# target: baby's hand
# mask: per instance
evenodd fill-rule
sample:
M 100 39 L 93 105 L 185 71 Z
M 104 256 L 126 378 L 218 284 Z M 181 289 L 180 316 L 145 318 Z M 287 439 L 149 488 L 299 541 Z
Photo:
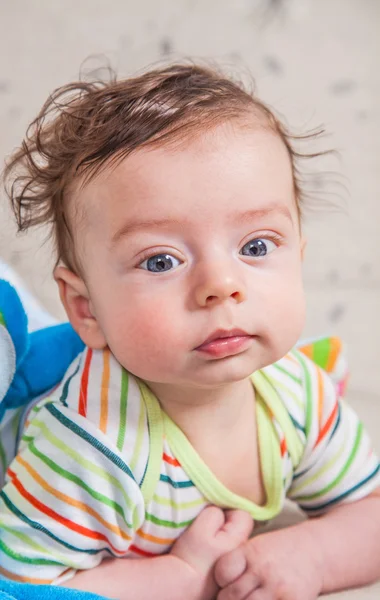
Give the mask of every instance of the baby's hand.
M 217 584 L 222 588 L 217 596 L 217 600 L 317 600 L 322 588 L 322 572 L 321 565 L 314 541 L 305 536 L 303 530 L 295 527 L 260 535 L 246 542 L 236 549 L 220 558 L 217 562 L 214 573 Z
M 213 574 L 214 564 L 220 557 L 234 549 L 247 540 L 253 528 L 253 522 L 248 513 L 238 510 L 225 511 L 213 506 L 204 509 L 191 526 L 182 535 L 173 546 L 171 553 L 184 561 L 194 572 L 194 594 L 187 596 L 192 599 L 209 600 L 216 598 L 218 588 L 215 582 Z

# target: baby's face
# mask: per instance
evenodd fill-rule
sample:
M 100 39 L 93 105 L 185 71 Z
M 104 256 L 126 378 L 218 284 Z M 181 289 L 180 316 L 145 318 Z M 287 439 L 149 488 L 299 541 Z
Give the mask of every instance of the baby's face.
M 227 124 L 208 132 L 176 148 L 165 147 L 141 150 L 123 160 L 115 169 L 110 168 L 83 189 L 76 200 L 84 209 L 83 226 L 77 236 L 76 245 L 84 270 L 91 309 L 113 354 L 127 370 L 147 381 L 190 386 L 210 387 L 244 379 L 256 370 L 281 358 L 297 341 L 304 323 L 304 297 L 301 276 L 302 244 L 289 157 L 281 140 L 269 131 Z

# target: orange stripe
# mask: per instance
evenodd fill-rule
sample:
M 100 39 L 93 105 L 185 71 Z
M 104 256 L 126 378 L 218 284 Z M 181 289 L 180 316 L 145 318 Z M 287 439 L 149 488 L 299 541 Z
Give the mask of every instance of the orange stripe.
M 327 363 L 325 370 L 328 372 L 332 372 L 333 370 L 338 356 L 341 351 L 342 347 L 342 343 L 339 337 L 332 337 L 330 340 L 330 350 Z
M 99 429 L 104 433 L 106 432 L 108 416 L 108 396 L 110 376 L 110 351 L 108 347 L 103 350 L 103 370 L 101 386 L 101 409 L 100 422 Z
M 169 544 L 173 544 L 173 542 L 177 539 L 175 538 L 162 538 L 145 533 L 140 529 L 141 530 L 136 531 L 136 534 L 140 537 L 144 539 L 155 543 L 164 545 Z
M 14 486 L 23 497 L 33 506 L 38 510 L 52 519 L 60 523 L 69 529 L 87 537 L 105 542 L 118 554 L 123 554 L 125 553 L 113 547 L 106 536 L 98 532 L 95 532 L 64 517 L 54 511 L 29 493 L 18 479 L 16 473 L 15 473 L 9 469 L 8 471 L 12 479 L 12 482 Z
M 82 374 L 80 390 L 79 402 L 78 411 L 81 416 L 86 416 L 87 408 L 87 394 L 89 373 L 89 369 L 92 357 L 92 350 L 88 349 L 86 357 L 84 369 Z
M 320 432 L 318 437 L 315 443 L 314 448 L 315 448 L 318 444 L 325 436 L 329 430 L 331 426 L 331 425 L 335 418 L 338 410 L 338 401 L 336 401 L 335 405 L 327 421 L 324 426 Z
M 305 355 L 312 360 L 313 360 L 313 348 L 314 348 L 313 344 L 309 344 L 309 345 L 302 346 L 297 349 L 302 352 Z
M 178 460 L 169 456 L 164 452 L 163 455 L 163 460 L 168 463 L 174 466 L 181 466 Z
M 39 579 L 16 575 L 16 574 L 9 571 L 0 566 L 0 574 L 4 575 L 6 578 L 15 581 L 28 583 L 35 584 L 50 584 L 55 579 Z M 10 595 L 9 598 L 11 597 Z
M 281 457 L 283 457 L 284 456 L 287 449 L 286 439 L 284 438 L 281 442 L 280 447 L 281 453 Z
M 318 417 L 319 429 L 321 429 L 322 421 L 323 408 L 324 390 L 324 384 L 321 370 L 317 368 L 318 384 Z
M 16 459 L 28 472 L 32 476 L 34 480 L 38 482 L 41 487 L 58 499 L 72 506 L 73 506 L 94 517 L 108 529 L 120 537 L 126 540 L 131 540 L 131 536 L 129 536 L 118 527 L 110 523 L 101 517 L 98 512 L 84 503 L 76 500 L 69 496 L 58 491 L 47 483 L 33 468 L 30 464 L 28 464 L 19 454 Z

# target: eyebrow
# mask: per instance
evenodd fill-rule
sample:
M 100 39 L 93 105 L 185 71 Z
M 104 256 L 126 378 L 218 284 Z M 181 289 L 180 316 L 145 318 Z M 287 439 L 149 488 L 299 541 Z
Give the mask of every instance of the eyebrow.
M 241 223 L 241 222 L 258 220 L 265 217 L 269 216 L 273 213 L 277 213 L 283 216 L 287 219 L 293 224 L 293 220 L 292 216 L 288 207 L 282 204 L 277 203 L 273 203 L 267 207 L 260 209 L 253 209 L 249 210 L 239 213 L 235 216 L 232 216 L 232 220 L 236 223 Z
M 183 227 L 192 222 L 188 219 L 184 219 L 180 220 L 174 218 L 170 219 L 154 219 L 129 221 L 119 228 L 112 237 L 110 246 L 114 247 L 123 238 L 142 230 L 154 228 L 167 228 L 175 226 Z M 293 219 L 287 206 L 278 203 L 274 203 L 269 206 L 261 209 L 250 209 L 237 214 L 233 213 L 227 220 L 236 224 L 262 219 L 274 213 L 277 213 L 283 216 L 293 224 Z

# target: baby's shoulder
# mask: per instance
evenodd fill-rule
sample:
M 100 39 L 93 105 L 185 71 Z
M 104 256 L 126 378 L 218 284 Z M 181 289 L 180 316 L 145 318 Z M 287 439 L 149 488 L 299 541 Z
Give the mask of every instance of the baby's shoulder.
M 286 408 L 295 424 L 306 433 L 310 429 L 312 421 L 323 419 L 325 413 L 329 415 L 338 398 L 342 397 L 345 390 L 348 374 L 347 364 L 344 356 L 342 343 L 339 338 L 327 337 L 316 339 L 300 345 L 293 349 L 281 359 L 275 363 L 262 370 L 274 390 L 279 400 Z
M 305 373 L 303 367 L 303 357 L 297 349 L 293 349 L 282 358 L 274 363 L 261 370 L 261 372 L 267 385 L 261 394 L 266 404 L 270 404 L 269 408 L 275 418 L 282 413 L 284 406 L 293 423 L 297 425 L 300 431 L 304 430 L 306 419 Z M 306 365 L 314 370 L 314 364 Z
M 28 419 L 29 432 L 33 426 L 33 418 L 49 421 L 49 427 L 61 427 L 63 423 L 74 435 L 97 441 L 104 447 L 118 453 L 127 464 L 134 463 L 134 476 L 138 480 L 143 476 L 149 455 L 149 429 L 147 413 L 139 381 L 121 366 L 108 349 L 96 350 L 85 348 L 71 364 L 60 384 L 46 396 L 36 403 Z

